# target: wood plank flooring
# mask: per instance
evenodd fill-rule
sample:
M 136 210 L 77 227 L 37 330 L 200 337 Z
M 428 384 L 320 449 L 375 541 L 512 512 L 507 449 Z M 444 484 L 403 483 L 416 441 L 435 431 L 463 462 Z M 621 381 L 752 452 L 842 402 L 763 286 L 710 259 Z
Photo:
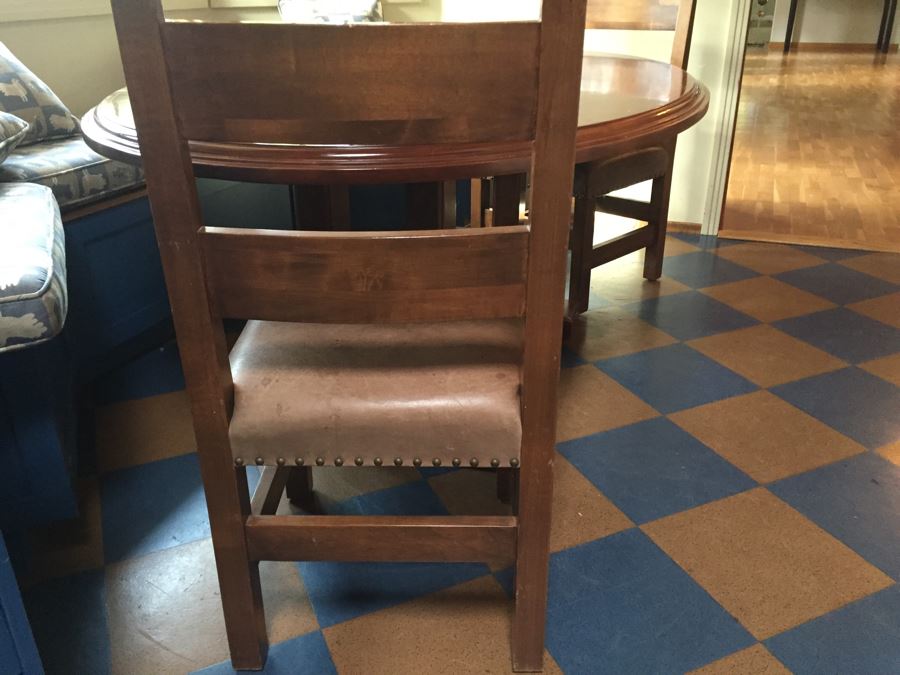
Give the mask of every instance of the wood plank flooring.
M 727 199 L 720 237 L 900 251 L 900 58 L 896 55 L 813 53 L 795 53 L 787 57 L 764 50 L 750 50 L 747 55 Z

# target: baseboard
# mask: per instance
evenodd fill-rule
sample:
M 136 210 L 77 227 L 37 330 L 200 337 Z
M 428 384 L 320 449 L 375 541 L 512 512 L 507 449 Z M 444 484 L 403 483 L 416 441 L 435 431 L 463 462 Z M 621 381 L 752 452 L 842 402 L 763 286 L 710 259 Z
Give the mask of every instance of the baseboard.
M 830 43 L 808 42 L 795 42 L 791 44 L 791 51 L 850 53 L 873 52 L 877 49 L 876 44 L 864 43 Z M 771 50 L 783 50 L 784 46 L 784 42 L 769 42 L 767 47 Z M 897 52 L 900 45 L 893 44 L 888 48 L 891 53 Z
M 680 232 L 694 234 L 700 234 L 702 230 L 702 225 L 698 223 L 675 221 L 668 221 L 667 231 L 672 232 Z
M 741 240 L 772 243 L 792 244 L 866 251 L 889 252 L 900 253 L 900 244 L 864 242 L 835 238 L 808 236 L 777 233 L 761 231 L 725 230 L 719 230 L 718 237 L 725 239 Z

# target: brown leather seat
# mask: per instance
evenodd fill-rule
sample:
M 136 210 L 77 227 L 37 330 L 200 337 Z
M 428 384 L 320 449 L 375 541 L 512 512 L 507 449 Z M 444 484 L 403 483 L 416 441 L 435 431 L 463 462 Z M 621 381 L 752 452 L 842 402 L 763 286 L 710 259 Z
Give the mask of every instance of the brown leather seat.
M 520 373 L 523 325 L 519 319 L 392 325 L 304 324 L 250 321 L 230 354 L 236 398 L 230 432 L 233 455 L 248 464 L 259 461 L 272 466 L 280 457 L 288 463 L 349 464 L 394 463 L 398 458 L 407 466 L 418 460 L 427 465 L 477 462 L 482 466 L 517 464 L 521 444 Z

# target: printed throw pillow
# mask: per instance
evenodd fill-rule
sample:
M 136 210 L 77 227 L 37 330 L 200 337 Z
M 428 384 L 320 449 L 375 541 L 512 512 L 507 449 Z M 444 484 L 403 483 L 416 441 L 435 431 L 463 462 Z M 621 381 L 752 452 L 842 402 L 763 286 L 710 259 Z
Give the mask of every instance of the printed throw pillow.
M 13 149 L 20 144 L 28 132 L 29 126 L 25 121 L 9 113 L 0 112 L 0 164 L 4 161 Z
M 77 119 L 48 87 L 19 61 L 1 41 L 0 44 L 0 112 L 10 113 L 28 123 L 29 127 L 21 145 L 28 145 L 45 140 L 72 136 L 79 132 L 79 124 Z
M 332 23 L 379 22 L 383 20 L 380 0 L 279 0 L 278 5 L 282 18 L 286 21 L 304 23 Z

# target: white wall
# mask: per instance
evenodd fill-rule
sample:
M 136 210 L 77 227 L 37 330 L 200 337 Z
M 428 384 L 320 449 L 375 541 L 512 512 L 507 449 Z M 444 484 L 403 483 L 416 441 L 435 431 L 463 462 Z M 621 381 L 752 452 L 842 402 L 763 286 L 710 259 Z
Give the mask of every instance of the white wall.
M 795 42 L 863 44 L 876 44 L 884 4 L 882 0 L 800 0 L 793 38 Z M 785 39 L 790 0 L 777 0 L 771 41 L 782 43 Z M 895 26 L 894 43 L 900 35 L 900 26 Z

